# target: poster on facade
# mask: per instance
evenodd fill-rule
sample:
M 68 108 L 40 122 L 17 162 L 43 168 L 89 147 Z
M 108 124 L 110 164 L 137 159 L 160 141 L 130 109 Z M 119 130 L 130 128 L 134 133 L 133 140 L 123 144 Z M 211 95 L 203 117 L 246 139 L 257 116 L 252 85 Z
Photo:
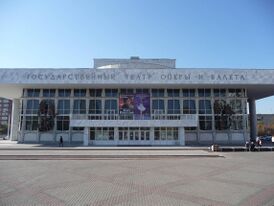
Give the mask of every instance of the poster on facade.
M 121 116 L 125 116 L 132 115 L 133 117 L 134 109 L 134 95 L 121 95 L 119 98 L 119 111 Z
M 150 95 L 145 93 L 141 93 L 143 94 L 135 94 L 134 99 L 134 113 L 135 119 L 150 119 Z

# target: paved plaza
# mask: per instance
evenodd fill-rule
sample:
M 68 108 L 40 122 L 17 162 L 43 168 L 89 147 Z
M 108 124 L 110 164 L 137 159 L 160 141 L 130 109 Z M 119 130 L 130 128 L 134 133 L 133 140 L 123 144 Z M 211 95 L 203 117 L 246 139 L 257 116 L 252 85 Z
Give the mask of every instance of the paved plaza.
M 153 152 L 148 153 L 140 150 L 134 152 L 144 152 L 146 156 L 117 158 L 113 157 L 78 159 L 76 155 L 85 154 L 89 154 L 89 150 L 45 150 L 0 150 L 0 156 L 8 154 L 17 156 L 24 153 L 35 156 L 36 151 L 41 155 L 52 154 L 52 157 L 65 153 L 77 153 L 64 160 L 49 158 L 40 160 L 0 160 L 0 205 L 89 205 L 96 206 L 115 205 L 119 206 L 152 205 L 174 206 L 181 205 L 266 205 L 274 206 L 274 152 L 249 152 L 215 153 L 198 150 L 181 150 L 180 155 L 164 157 L 157 155 L 153 157 Z M 125 150 L 130 153 L 135 151 Z M 157 149 L 156 153 L 162 151 Z

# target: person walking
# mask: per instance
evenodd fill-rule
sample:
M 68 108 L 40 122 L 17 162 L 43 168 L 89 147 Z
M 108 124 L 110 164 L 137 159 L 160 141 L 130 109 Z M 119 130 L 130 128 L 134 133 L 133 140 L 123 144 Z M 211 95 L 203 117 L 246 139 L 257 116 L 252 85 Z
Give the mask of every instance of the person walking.
M 60 136 L 59 143 L 59 147 L 61 147 L 62 146 L 63 148 L 63 140 L 62 136 Z
M 260 138 L 258 142 L 259 152 L 261 150 L 262 144 L 262 140 Z

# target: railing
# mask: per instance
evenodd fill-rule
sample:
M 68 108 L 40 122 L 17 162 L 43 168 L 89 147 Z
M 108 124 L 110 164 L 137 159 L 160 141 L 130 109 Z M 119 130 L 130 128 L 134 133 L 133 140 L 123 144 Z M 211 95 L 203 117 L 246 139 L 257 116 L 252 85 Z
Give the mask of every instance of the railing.
M 70 116 L 71 120 L 184 120 L 197 121 L 198 117 L 197 114 L 157 114 L 145 115 L 125 114 L 119 114 L 115 113 L 111 114 L 110 113 L 106 114 L 71 114 Z

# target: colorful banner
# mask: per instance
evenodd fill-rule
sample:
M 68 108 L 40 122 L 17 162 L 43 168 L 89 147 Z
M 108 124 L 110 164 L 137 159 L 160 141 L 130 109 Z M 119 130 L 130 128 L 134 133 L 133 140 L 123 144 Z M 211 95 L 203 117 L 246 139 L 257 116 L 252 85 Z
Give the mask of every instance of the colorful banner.
M 134 110 L 134 95 L 121 95 L 119 99 L 119 107 L 120 115 L 128 115 L 132 114 L 133 116 Z
M 134 113 L 135 119 L 150 119 L 150 95 L 146 93 L 141 93 L 143 94 L 135 94 L 134 99 Z

